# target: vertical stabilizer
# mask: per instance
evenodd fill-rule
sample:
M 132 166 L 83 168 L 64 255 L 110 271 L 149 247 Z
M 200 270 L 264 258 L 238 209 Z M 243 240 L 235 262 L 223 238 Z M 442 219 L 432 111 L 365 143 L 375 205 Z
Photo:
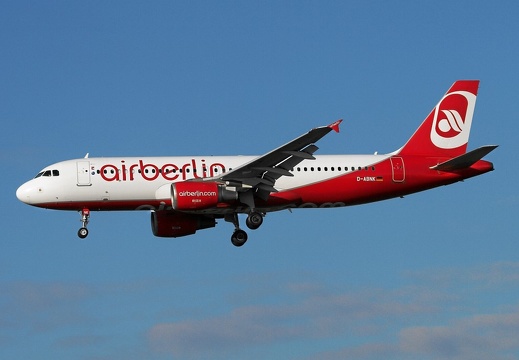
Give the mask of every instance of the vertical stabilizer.
M 404 146 L 400 149 L 399 154 L 404 155 L 440 156 L 451 157 L 460 155 L 466 152 L 479 84 L 479 80 L 460 80 L 455 82 Z

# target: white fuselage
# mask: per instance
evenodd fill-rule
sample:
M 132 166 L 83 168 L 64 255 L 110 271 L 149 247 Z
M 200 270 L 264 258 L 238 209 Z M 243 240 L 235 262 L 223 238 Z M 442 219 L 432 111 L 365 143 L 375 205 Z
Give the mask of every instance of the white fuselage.
M 186 157 L 117 157 L 76 159 L 56 163 L 46 167 L 33 179 L 22 185 L 17 192 L 17 196 L 21 201 L 33 205 L 51 208 L 77 210 L 87 205 L 93 209 L 103 210 L 136 209 L 152 209 L 159 203 L 171 199 L 170 187 L 173 182 L 218 176 L 244 164 L 256 158 L 256 156 L 190 156 Z M 313 160 L 305 160 L 290 171 L 295 175 L 281 177 L 276 183 L 275 188 L 280 191 L 293 189 L 320 182 L 373 166 L 391 155 L 322 155 Z

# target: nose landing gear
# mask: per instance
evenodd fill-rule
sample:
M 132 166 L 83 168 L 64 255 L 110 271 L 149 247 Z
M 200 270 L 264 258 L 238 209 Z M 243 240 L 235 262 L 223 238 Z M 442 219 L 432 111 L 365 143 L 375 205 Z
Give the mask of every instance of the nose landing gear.
M 82 239 L 86 238 L 88 236 L 88 232 L 87 225 L 89 221 L 90 215 L 90 210 L 85 208 L 81 210 L 81 218 L 82 226 L 78 231 L 78 237 Z

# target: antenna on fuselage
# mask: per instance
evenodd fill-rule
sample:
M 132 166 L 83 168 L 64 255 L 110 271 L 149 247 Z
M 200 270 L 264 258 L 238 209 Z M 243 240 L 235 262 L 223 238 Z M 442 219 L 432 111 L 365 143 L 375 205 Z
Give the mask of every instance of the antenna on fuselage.
M 85 159 L 89 157 L 89 153 L 85 153 L 87 154 L 84 156 Z

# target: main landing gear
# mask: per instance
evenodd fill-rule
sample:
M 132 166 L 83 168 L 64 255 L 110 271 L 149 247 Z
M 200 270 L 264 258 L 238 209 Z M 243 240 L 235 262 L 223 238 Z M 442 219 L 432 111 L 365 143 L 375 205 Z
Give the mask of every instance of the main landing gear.
M 248 216 L 246 220 L 246 224 L 249 229 L 253 230 L 257 229 L 262 225 L 263 221 L 263 214 L 253 211 Z
M 90 210 L 85 208 L 80 211 L 81 215 L 81 218 L 82 226 L 78 231 L 78 237 L 82 239 L 86 238 L 88 236 L 88 232 L 87 225 L 89 221 L 90 215 Z
M 225 220 L 234 224 L 235 230 L 231 237 L 231 241 L 234 246 L 239 247 L 244 245 L 248 238 L 247 233 L 239 228 L 239 221 L 237 213 L 233 213 L 225 217 Z M 253 211 L 249 213 L 249 214 L 246 220 L 246 224 L 249 229 L 254 230 L 259 228 L 263 222 L 263 214 L 259 212 Z

